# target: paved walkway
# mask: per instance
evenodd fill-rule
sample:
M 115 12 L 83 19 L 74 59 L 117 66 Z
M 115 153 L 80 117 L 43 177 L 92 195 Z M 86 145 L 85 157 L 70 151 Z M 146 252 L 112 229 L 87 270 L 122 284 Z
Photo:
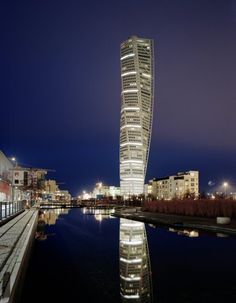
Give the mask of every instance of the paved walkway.
M 4 225 L 0 229 L 0 302 L 7 302 L 13 288 L 19 272 L 20 267 L 24 258 L 27 247 L 36 223 L 37 215 L 37 211 L 32 209 L 25 211 Z

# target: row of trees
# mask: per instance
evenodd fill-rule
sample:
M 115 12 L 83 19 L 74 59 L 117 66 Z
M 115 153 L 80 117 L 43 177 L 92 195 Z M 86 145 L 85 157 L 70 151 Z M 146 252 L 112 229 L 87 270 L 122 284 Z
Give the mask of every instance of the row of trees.
M 187 191 L 183 196 L 182 199 L 198 199 L 203 200 L 208 199 L 212 199 L 212 196 L 215 197 L 213 198 L 218 200 L 223 199 L 233 199 L 233 197 L 229 196 L 228 197 L 225 193 L 221 193 L 215 192 L 212 194 L 208 194 L 204 192 L 200 193 L 199 195 L 195 195 L 195 193 L 191 193 Z M 152 194 L 148 194 L 147 199 L 147 200 L 151 200 L 155 201 L 156 199 Z M 175 200 L 179 199 L 179 197 L 177 196 L 175 196 Z

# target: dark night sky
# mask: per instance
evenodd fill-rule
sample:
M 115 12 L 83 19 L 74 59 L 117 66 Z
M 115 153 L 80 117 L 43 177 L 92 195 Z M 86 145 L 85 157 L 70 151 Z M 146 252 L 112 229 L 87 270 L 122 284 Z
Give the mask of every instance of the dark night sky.
M 212 180 L 219 184 L 225 179 L 236 186 L 236 151 L 235 128 L 236 100 L 236 1 L 222 0 L 169 0 L 71 1 L 65 0 L 19 1 L 1 0 L 0 5 L 0 69 L 1 115 L 0 148 L 9 156 L 15 155 L 20 163 L 40 167 L 56 169 L 56 173 L 49 176 L 61 182 L 75 194 L 84 188 L 89 189 L 96 181 L 101 180 L 109 184 L 119 185 L 119 126 L 120 104 L 120 72 L 119 49 L 121 42 L 133 34 L 155 39 L 155 103 L 153 133 L 147 179 L 192 169 L 200 169 L 202 189 L 208 189 L 207 182 Z

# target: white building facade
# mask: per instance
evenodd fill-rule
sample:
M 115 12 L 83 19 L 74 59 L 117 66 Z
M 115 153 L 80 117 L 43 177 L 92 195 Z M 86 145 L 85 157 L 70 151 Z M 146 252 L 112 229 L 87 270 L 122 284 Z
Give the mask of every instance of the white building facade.
M 150 180 L 148 186 L 148 195 L 155 199 L 160 200 L 185 199 L 184 198 L 199 198 L 199 171 L 189 171 L 187 172 L 181 172 L 176 175 Z
M 116 199 L 119 195 L 120 197 L 120 187 L 106 185 L 101 182 L 97 182 L 99 183 L 96 183 L 95 188 L 93 190 L 92 197 L 96 199 L 104 197 L 112 197 L 112 199 Z
M 12 201 L 12 187 L 11 185 L 12 181 L 12 173 L 13 163 L 8 159 L 4 153 L 0 150 L 0 202 Z
M 120 181 L 121 195 L 128 197 L 132 195 L 139 195 L 144 193 L 144 184 L 147 167 L 151 136 L 153 111 L 154 89 L 154 69 L 153 40 L 133 36 L 121 44 L 121 55 L 120 59 L 121 65 L 121 84 L 122 88 L 121 97 L 120 141 Z

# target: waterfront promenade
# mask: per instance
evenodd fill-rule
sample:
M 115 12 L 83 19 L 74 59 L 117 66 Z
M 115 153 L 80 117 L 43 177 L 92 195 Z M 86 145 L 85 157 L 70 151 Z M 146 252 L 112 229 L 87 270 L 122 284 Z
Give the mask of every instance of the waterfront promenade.
M 185 228 L 201 230 L 210 232 L 226 234 L 231 235 L 236 235 L 236 220 L 232 220 L 229 225 L 222 225 L 216 224 L 216 218 L 210 218 L 187 216 L 176 215 L 170 214 L 166 214 L 147 212 L 143 212 L 139 210 L 129 209 L 117 211 L 112 215 L 116 217 L 129 219 L 143 222 L 149 224 L 171 227 L 176 228 Z
M 12 302 L 13 298 L 16 294 L 16 286 L 22 273 L 22 268 L 25 261 L 27 257 L 32 241 L 37 222 L 37 218 L 38 210 L 31 208 L 33 209 L 27 210 L 15 217 L 0 228 L 0 303 Z

